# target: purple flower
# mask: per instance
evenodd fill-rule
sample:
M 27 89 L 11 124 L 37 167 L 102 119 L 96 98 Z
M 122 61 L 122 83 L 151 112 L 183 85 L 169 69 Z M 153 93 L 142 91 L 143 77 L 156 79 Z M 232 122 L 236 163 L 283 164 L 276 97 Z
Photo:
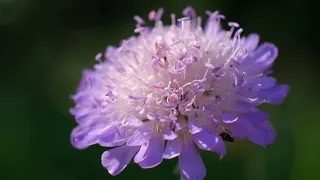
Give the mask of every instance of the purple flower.
M 160 164 L 163 160 L 178 157 L 181 177 L 186 180 L 203 180 L 206 174 L 206 169 L 197 149 L 215 152 L 221 157 L 227 153 L 224 142 L 247 138 L 253 142 L 265 146 L 273 143 L 276 135 L 272 125 L 268 122 L 268 114 L 257 109 L 257 106 L 263 103 L 281 104 L 290 89 L 287 85 L 276 85 L 276 79 L 267 75 L 278 54 L 277 48 L 272 43 L 264 43 L 258 46 L 259 38 L 258 34 L 251 34 L 247 37 L 239 37 L 242 30 L 237 23 L 231 22 L 229 31 L 222 30 L 219 21 L 225 17 L 217 12 L 207 12 L 209 18 L 205 28 L 201 28 L 201 19 L 192 8 L 188 7 L 183 12 L 185 17 L 176 21 L 174 14 L 170 15 L 173 23 L 169 26 L 164 26 L 161 20 L 163 10 L 151 11 L 148 18 L 155 23 L 155 27 L 147 27 L 142 17 L 134 16 L 137 23 L 135 32 L 140 34 L 135 37 L 131 37 L 121 43 L 120 47 L 107 47 L 105 54 L 100 53 L 95 57 L 99 63 L 91 70 L 85 70 L 77 92 L 72 98 L 77 105 L 71 109 L 71 114 L 75 116 L 78 126 L 72 131 L 71 142 L 77 148 L 82 149 L 95 144 L 102 146 L 115 148 L 104 152 L 101 159 L 103 165 L 111 175 L 117 175 L 125 168 L 132 159 L 143 168 L 152 168 Z

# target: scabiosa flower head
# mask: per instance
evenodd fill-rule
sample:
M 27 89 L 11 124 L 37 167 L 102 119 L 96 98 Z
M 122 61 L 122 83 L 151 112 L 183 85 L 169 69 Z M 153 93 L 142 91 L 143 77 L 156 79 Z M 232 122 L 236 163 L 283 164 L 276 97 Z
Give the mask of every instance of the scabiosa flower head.
M 143 168 L 152 168 L 160 164 L 162 160 L 178 157 L 181 177 L 186 180 L 200 180 L 205 178 L 206 169 L 197 149 L 215 152 L 221 157 L 226 154 L 225 141 L 247 138 L 253 142 L 264 146 L 273 143 L 276 135 L 272 125 L 268 122 L 268 114 L 257 109 L 258 104 L 266 103 L 277 104 L 281 103 L 287 94 L 289 89 L 287 85 L 276 85 L 276 79 L 269 76 L 271 66 L 278 54 L 278 50 L 273 44 L 265 43 L 258 46 L 259 38 L 258 34 L 251 34 L 246 37 L 239 37 L 242 30 L 237 23 L 229 22 L 230 30 L 226 31 L 221 28 L 219 21 L 225 17 L 217 12 L 206 12 L 209 17 L 205 27 L 201 28 L 201 20 L 192 8 L 188 7 L 182 12 L 186 17 L 176 20 L 174 14 L 170 15 L 173 23 L 169 26 L 164 26 L 161 20 L 163 10 L 151 11 L 148 18 L 155 23 L 155 27 L 146 27 L 143 19 L 135 15 L 137 26 L 135 30 L 139 35 L 123 41 L 119 47 L 113 47 L 109 46 L 104 54 L 100 53 L 95 57 L 98 62 L 92 70 L 85 70 L 77 92 L 72 98 L 77 105 L 70 110 L 79 125 L 72 131 L 71 142 L 77 148 L 82 149 L 94 144 L 106 147 L 115 147 L 103 153 L 101 160 L 103 165 L 111 175 L 117 175 L 127 166 L 131 159 Z

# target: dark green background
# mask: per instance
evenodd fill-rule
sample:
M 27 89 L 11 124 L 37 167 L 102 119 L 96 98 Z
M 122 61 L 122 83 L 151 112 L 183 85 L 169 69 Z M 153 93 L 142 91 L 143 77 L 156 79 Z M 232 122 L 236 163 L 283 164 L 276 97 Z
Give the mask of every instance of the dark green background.
M 100 155 L 106 149 L 96 146 L 81 151 L 74 149 L 69 142 L 69 136 L 72 129 L 76 124 L 67 111 L 74 103 L 68 98 L 75 90 L 83 68 L 93 67 L 95 54 L 104 50 L 107 45 L 116 45 L 123 39 L 132 35 L 135 23 L 131 18 L 135 15 L 139 15 L 146 19 L 149 10 L 165 7 L 164 21 L 169 22 L 169 14 L 173 12 L 180 16 L 183 8 L 191 4 L 203 17 L 205 10 L 219 10 L 227 16 L 227 20 L 239 22 L 244 29 L 244 34 L 258 31 L 262 40 L 273 42 L 279 47 L 280 53 L 274 67 L 274 75 L 280 83 L 288 83 L 291 87 L 291 91 L 284 104 L 277 106 L 264 105 L 263 109 L 270 112 L 270 120 L 276 128 L 278 135 L 274 144 L 263 148 L 246 140 L 227 145 L 228 154 L 221 162 L 214 153 L 202 152 L 207 169 L 207 179 L 258 180 L 283 180 L 320 179 L 320 154 L 319 130 L 320 126 L 319 111 L 319 80 L 318 69 L 320 64 L 319 49 L 318 6 L 310 0 L 270 0 L 266 1 L 196 0 L 167 0 L 155 1 L 147 0 L 133 1 L 116 0 L 111 1 L 103 0 L 0 0 L 0 57 L 1 61 L 0 92 L 0 116 L 1 120 L 0 133 L 0 180 L 23 180 L 27 179 L 38 180 L 67 180 L 110 179 L 111 177 L 100 164 Z M 155 169 L 143 170 L 135 164 L 130 164 L 125 171 L 113 179 L 179 179 L 176 167 L 177 159 L 165 161 Z

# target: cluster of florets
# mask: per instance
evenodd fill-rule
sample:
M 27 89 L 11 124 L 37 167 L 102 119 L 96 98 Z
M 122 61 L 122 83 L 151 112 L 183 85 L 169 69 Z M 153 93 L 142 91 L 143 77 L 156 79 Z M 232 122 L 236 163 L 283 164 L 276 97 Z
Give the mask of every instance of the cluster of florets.
M 225 141 L 247 138 L 253 142 L 265 146 L 273 142 L 275 138 L 275 131 L 269 122 L 267 113 L 260 111 L 256 107 L 263 103 L 280 104 L 288 93 L 288 85 L 276 85 L 276 80 L 268 75 L 270 68 L 278 53 L 277 49 L 273 44 L 265 43 L 258 46 L 259 38 L 258 34 L 251 34 L 246 37 L 239 37 L 242 30 L 236 22 L 229 23 L 231 29 L 226 31 L 221 28 L 220 20 L 225 18 L 217 12 L 207 12 L 209 18 L 205 28 L 201 28 L 201 19 L 190 6 L 184 10 L 185 17 L 177 20 L 172 13 L 172 25 L 164 26 L 161 20 L 163 10 L 151 11 L 148 18 L 155 23 L 155 27 L 147 27 L 142 18 L 135 16 L 137 23 L 135 32 L 140 34 L 123 41 L 119 47 L 108 47 L 105 54 L 99 53 L 95 59 L 100 62 L 91 70 L 84 70 L 83 79 L 76 93 L 72 98 L 77 105 L 70 110 L 79 125 L 72 132 L 72 144 L 80 149 L 96 144 L 107 147 L 117 147 L 102 153 L 102 164 L 111 175 L 116 175 L 122 171 L 132 159 L 143 168 L 152 168 L 161 163 L 163 159 L 170 159 L 178 156 L 181 178 L 190 180 L 204 179 L 206 173 L 206 169 L 198 152 L 197 148 L 215 152 L 221 157 L 226 154 Z

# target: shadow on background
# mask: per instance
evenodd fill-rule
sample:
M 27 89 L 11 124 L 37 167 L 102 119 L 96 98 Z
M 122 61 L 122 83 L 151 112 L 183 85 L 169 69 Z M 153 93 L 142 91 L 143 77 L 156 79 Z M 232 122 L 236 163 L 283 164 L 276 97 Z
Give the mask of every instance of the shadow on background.
M 274 125 L 278 134 L 276 142 L 265 149 L 246 140 L 227 145 L 228 153 L 221 162 L 214 153 L 202 152 L 207 169 L 207 179 L 281 180 L 320 179 L 319 167 L 320 159 L 320 148 L 319 137 L 320 122 L 318 117 L 319 105 L 319 77 L 315 69 L 320 66 L 319 56 L 316 52 L 320 39 L 316 27 L 316 5 L 310 0 L 278 0 L 241 2 L 228 0 L 167 0 L 155 1 L 141 0 L 137 1 L 81 0 L 74 1 L 68 0 L 0 0 L 0 32 L 1 84 L 0 95 L 1 99 L 0 162 L 0 178 L 4 180 L 36 179 L 45 180 L 53 180 L 110 179 L 111 177 L 100 163 L 100 156 L 105 149 L 97 146 L 81 151 L 74 149 L 69 142 L 69 136 L 72 129 L 76 124 L 67 110 L 74 105 L 68 96 L 74 93 L 81 76 L 82 69 L 93 67 L 95 54 L 104 50 L 107 45 L 116 45 L 123 39 L 133 35 L 134 23 L 132 16 L 139 15 L 146 19 L 149 10 L 165 7 L 164 22 L 169 22 L 169 14 L 173 12 L 179 16 L 184 7 L 192 5 L 202 17 L 205 10 L 218 10 L 227 17 L 227 21 L 237 21 L 245 29 L 244 34 L 259 32 L 262 41 L 274 42 L 279 48 L 280 55 L 274 66 L 274 75 L 280 83 L 285 83 L 291 85 L 291 92 L 283 105 L 262 107 L 270 113 L 270 120 Z M 126 170 L 113 179 L 178 179 L 176 167 L 177 159 L 166 161 L 156 168 L 145 170 L 132 163 Z

